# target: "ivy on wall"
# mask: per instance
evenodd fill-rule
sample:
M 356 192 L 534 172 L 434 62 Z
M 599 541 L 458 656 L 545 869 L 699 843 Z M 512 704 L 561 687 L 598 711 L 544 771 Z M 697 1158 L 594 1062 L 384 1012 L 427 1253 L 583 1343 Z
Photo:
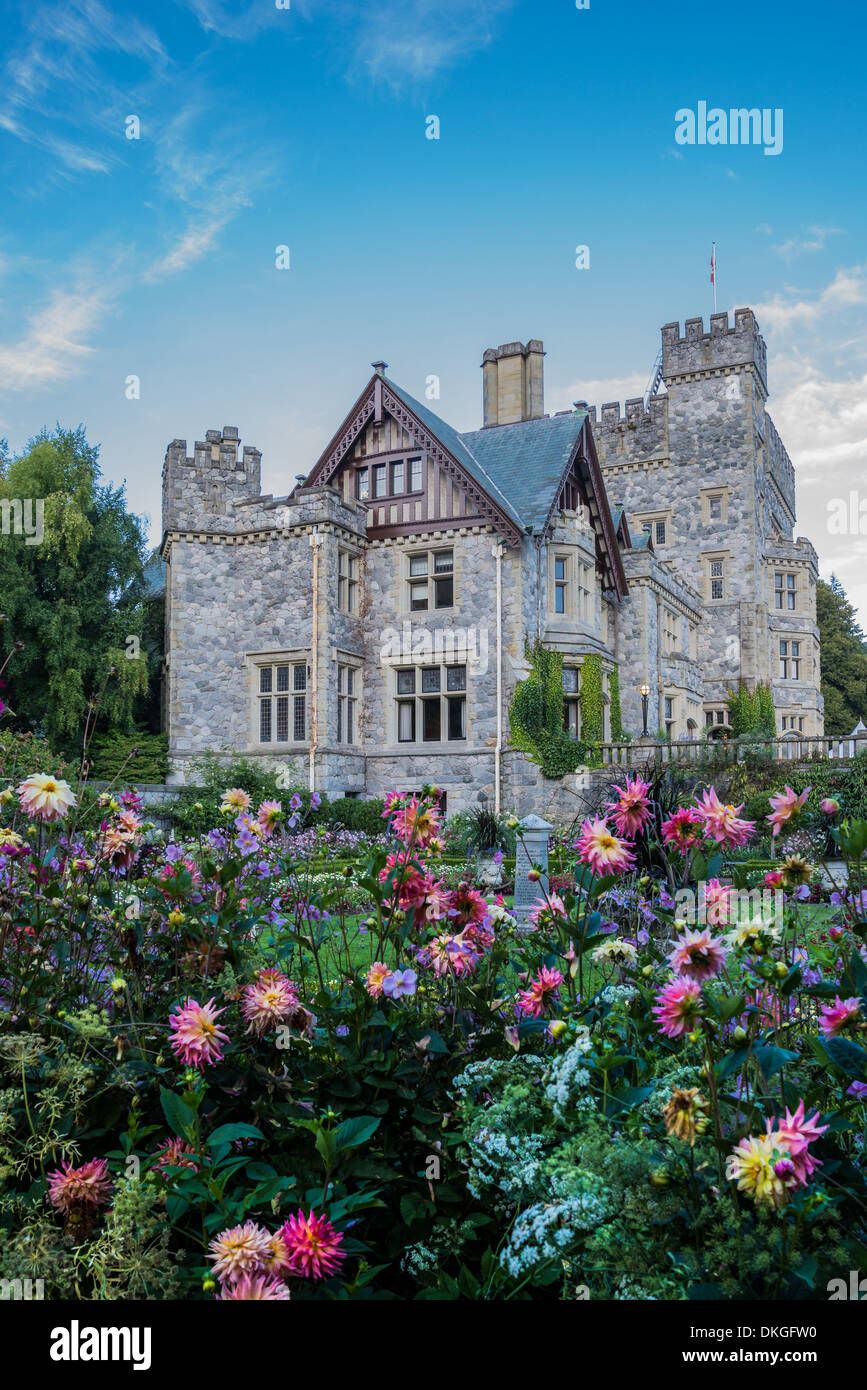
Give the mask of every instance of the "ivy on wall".
M 612 670 L 609 677 L 610 715 L 611 735 L 612 741 L 617 742 L 624 740 L 624 733 L 622 722 L 619 682 L 619 669 L 616 665 Z
M 600 654 L 592 654 L 585 657 L 582 665 L 581 686 L 579 698 L 582 720 L 582 734 L 586 742 L 593 744 L 601 744 L 604 733 L 604 716 L 602 662 Z
M 561 653 L 547 650 L 538 640 L 532 648 L 528 646 L 526 655 L 530 668 L 527 678 L 517 684 L 509 712 L 511 745 L 525 753 L 528 758 L 539 766 L 546 777 L 558 778 L 598 760 L 598 755 L 588 740 L 573 740 L 563 728 L 563 661 Z M 587 662 L 600 658 L 586 658 L 582 672 L 582 690 L 580 696 L 583 728 L 586 717 L 583 691 Z M 601 661 L 598 676 L 599 693 L 598 706 L 601 715 Z M 599 726 L 601 739 L 601 716 Z
M 770 685 L 759 684 L 752 693 L 744 682 L 740 682 L 736 692 L 729 688 L 727 703 L 733 736 L 737 737 L 751 734 L 763 738 L 772 738 L 776 736 L 776 717 Z

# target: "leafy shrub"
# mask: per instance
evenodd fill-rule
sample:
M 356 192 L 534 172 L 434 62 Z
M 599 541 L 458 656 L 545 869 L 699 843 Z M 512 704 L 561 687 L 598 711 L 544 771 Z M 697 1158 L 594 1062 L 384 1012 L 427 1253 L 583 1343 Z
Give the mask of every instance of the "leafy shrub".
M 141 784 L 161 784 L 165 782 L 168 765 L 168 741 L 165 735 L 137 732 L 131 735 L 120 734 L 98 735 L 91 741 L 88 751 L 92 763 L 89 773 L 90 780 L 111 782 L 122 774 L 126 781 Z

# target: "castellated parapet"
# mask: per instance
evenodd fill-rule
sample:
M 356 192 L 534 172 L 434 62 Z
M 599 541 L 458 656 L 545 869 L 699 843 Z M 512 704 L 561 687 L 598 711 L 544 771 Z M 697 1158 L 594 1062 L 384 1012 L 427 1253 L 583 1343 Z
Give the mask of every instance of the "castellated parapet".
M 711 314 L 709 331 L 705 331 L 703 318 L 686 319 L 681 337 L 678 322 L 667 323 L 662 329 L 662 371 L 668 387 L 674 379 L 684 375 L 736 367 L 750 364 L 754 367 L 766 397 L 767 393 L 767 350 L 753 311 L 747 308 L 735 309 L 733 328 L 726 313 Z
M 602 404 L 598 423 L 595 407 L 589 408 L 597 448 L 601 461 L 612 464 L 628 458 L 632 463 L 639 464 L 668 456 L 668 399 L 665 395 L 651 398 L 647 411 L 641 397 L 627 400 L 622 413 L 619 401 Z
M 176 439 L 168 446 L 163 467 L 163 529 L 197 529 L 213 531 L 232 531 L 236 524 L 232 514 L 232 503 L 259 496 L 261 483 L 261 455 L 259 450 L 245 445 L 241 452 L 237 426 L 226 426 L 221 430 L 208 430 L 204 441 L 195 441 L 193 456 L 187 456 L 187 440 Z

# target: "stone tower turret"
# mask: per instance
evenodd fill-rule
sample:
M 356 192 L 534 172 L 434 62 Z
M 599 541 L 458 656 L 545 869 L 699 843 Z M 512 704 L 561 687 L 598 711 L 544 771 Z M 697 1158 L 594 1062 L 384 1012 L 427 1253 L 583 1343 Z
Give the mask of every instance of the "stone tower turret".
M 186 529 L 229 532 L 235 527 L 232 503 L 256 497 L 260 494 L 261 454 L 257 449 L 245 446 L 239 458 L 239 436 L 237 426 L 224 426 L 223 430 L 208 430 L 204 441 L 195 441 L 193 457 L 187 456 L 186 440 L 175 439 L 167 448 L 163 469 L 163 531 Z

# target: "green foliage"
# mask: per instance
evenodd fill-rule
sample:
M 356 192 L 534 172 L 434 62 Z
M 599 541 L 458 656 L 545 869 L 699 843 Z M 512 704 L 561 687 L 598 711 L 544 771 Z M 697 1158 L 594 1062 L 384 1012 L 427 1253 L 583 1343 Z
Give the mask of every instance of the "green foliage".
M 31 733 L 18 732 L 7 727 L 0 730 L 0 780 L 3 784 L 19 782 L 32 773 L 39 772 L 66 777 L 70 776 L 66 761 L 54 754 L 47 742 Z
M 593 749 L 589 740 L 578 741 L 570 738 L 563 725 L 562 653 L 545 649 L 539 640 L 526 653 L 531 668 L 527 678 L 517 684 L 510 709 L 510 741 L 542 769 L 544 775 L 551 778 L 561 777 L 593 759 Z M 599 691 L 599 706 L 601 710 L 601 663 L 598 671 Z M 587 663 L 599 658 L 587 657 L 583 670 L 587 670 Z M 585 678 L 582 671 L 582 692 Z
M 87 442 L 83 428 L 68 431 L 58 427 L 53 434 L 43 431 L 18 458 L 0 457 L 0 499 L 31 499 L 44 505 L 44 539 L 30 546 L 22 535 L 0 536 L 0 591 L 6 621 L 0 628 L 0 652 L 5 657 L 17 642 L 24 644 L 7 667 L 8 698 L 17 728 L 45 734 L 55 749 L 79 750 L 91 695 L 99 697 L 99 721 L 110 730 L 129 729 L 138 707 L 146 703 L 150 682 L 157 672 L 145 651 L 137 660 L 128 658 L 128 636 L 142 637 L 146 614 L 145 589 L 142 577 L 145 543 L 142 522 L 128 512 L 123 488 L 102 484 L 96 449 Z
M 215 824 L 220 822 L 220 801 L 223 790 L 236 787 L 246 791 L 255 805 L 266 799 L 280 801 L 285 811 L 293 795 L 300 798 L 300 813 L 305 825 L 334 825 L 373 836 L 382 834 L 386 824 L 382 817 L 385 802 L 381 799 L 339 798 L 332 801 L 322 794 L 318 808 L 311 807 L 309 789 L 301 784 L 288 787 L 277 785 L 275 770 L 266 768 L 259 763 L 242 758 L 222 759 L 217 755 L 205 754 L 195 760 L 191 772 L 191 783 L 180 790 L 177 799 L 170 804 L 169 812 L 174 828 L 182 833 L 195 833 L 202 823 Z
M 581 673 L 580 703 L 582 720 L 582 732 L 585 742 L 593 745 L 602 743 L 604 733 L 604 714 L 602 668 L 602 662 L 600 654 L 591 654 L 584 657 Z
M 387 822 L 383 819 L 384 803 L 383 799 L 337 798 L 333 801 L 323 798 L 319 810 L 308 814 L 313 823 L 326 823 L 340 826 L 372 836 L 383 834 Z
M 816 607 L 821 647 L 821 688 L 825 703 L 825 732 L 832 736 L 848 735 L 867 710 L 867 645 L 864 634 L 858 623 L 855 610 L 838 580 L 833 575 L 830 584 L 818 580 L 816 595 Z
M 610 706 L 610 724 L 612 741 L 617 742 L 624 740 L 624 732 L 622 724 L 622 717 L 619 678 L 619 669 L 616 665 L 610 673 L 609 682 Z
M 727 703 L 729 711 L 729 721 L 734 737 L 774 738 L 776 734 L 776 719 L 772 693 L 769 685 L 759 683 L 753 693 L 742 680 L 736 692 L 729 690 Z
M 161 784 L 165 782 L 168 764 L 168 741 L 165 735 L 137 732 L 133 734 L 117 733 L 95 736 L 87 750 L 92 763 L 89 772 L 89 780 L 110 782 L 121 776 L 124 782 Z

